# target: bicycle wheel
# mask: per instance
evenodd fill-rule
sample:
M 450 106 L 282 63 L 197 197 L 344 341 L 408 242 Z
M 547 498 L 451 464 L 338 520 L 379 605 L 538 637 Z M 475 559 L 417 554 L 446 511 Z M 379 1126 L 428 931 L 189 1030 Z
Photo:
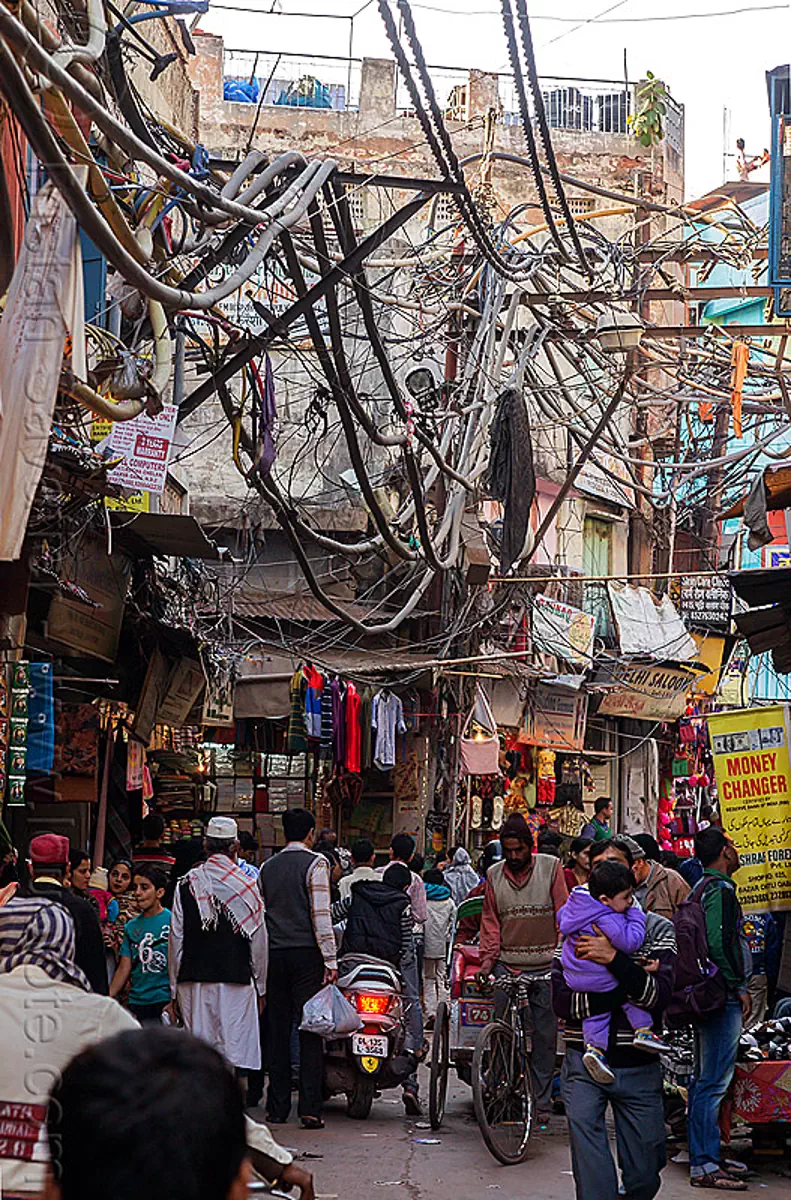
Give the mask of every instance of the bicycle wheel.
M 431 1128 L 435 1130 L 440 1128 L 444 1115 L 448 1081 L 449 1065 L 449 1014 L 447 1005 L 444 1001 L 439 1003 L 436 1014 L 434 1029 L 430 1070 L 429 1109 L 429 1117 Z
M 528 1063 L 521 1052 L 514 1030 L 503 1022 L 495 1021 L 484 1028 L 478 1038 L 473 1057 L 472 1080 L 475 1115 L 485 1143 L 491 1154 L 505 1165 L 514 1165 L 526 1159 L 533 1123 L 534 1103 Z

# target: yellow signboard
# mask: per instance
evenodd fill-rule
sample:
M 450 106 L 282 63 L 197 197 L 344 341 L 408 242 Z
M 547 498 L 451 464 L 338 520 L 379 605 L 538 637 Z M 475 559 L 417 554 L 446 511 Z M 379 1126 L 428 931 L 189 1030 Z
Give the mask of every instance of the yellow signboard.
M 739 850 L 742 866 L 736 877 L 740 901 L 746 911 L 770 910 L 775 912 L 791 910 L 791 759 L 789 755 L 789 711 L 785 704 L 712 714 L 708 719 L 723 826 Z
M 147 490 L 137 492 L 130 492 L 124 497 L 105 497 L 105 505 L 108 509 L 133 513 L 150 512 L 150 494 Z

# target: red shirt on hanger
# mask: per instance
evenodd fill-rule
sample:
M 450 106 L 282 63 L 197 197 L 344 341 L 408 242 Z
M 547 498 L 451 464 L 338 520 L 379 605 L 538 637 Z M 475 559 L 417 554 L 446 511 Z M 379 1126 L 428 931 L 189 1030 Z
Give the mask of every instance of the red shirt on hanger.
M 348 683 L 345 698 L 346 740 L 345 759 L 345 765 L 348 771 L 355 773 L 361 773 L 361 730 L 360 717 L 362 701 L 353 683 Z

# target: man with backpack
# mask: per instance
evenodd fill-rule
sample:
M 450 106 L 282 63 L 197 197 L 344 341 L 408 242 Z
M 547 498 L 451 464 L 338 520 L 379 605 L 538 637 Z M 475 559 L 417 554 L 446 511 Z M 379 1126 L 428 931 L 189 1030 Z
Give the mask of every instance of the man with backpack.
M 695 1069 L 689 1091 L 688 1132 L 691 1186 L 731 1191 L 745 1191 L 747 1185 L 741 1177 L 747 1170 L 740 1164 L 721 1160 L 719 1109 L 733 1077 L 742 1022 L 749 1018 L 748 961 L 742 930 L 742 912 L 732 877 L 740 867 L 738 850 L 720 827 L 710 826 L 696 835 L 694 851 L 704 870 L 701 879 L 674 918 L 679 946 L 675 998 L 677 1010 L 691 1016 L 695 1039 Z M 685 953 L 685 945 L 691 949 L 695 937 L 706 943 L 697 950 L 698 965 L 691 963 L 692 953 Z M 695 905 L 703 912 L 702 925 L 694 912 Z M 696 965 L 698 978 L 693 980 Z

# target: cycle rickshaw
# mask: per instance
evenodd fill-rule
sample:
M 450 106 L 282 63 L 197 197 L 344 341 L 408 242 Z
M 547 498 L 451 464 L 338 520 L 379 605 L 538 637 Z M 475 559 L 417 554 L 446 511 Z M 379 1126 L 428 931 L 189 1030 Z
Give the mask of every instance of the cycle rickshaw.
M 494 1006 L 492 997 L 483 994 L 475 978 L 480 966 L 480 951 L 477 945 L 456 945 L 456 932 L 460 922 L 469 917 L 481 917 L 484 896 L 475 896 L 462 901 L 457 910 L 448 956 L 450 1003 L 440 1002 L 436 1012 L 430 1067 L 429 1116 L 432 1129 L 436 1130 L 441 1126 L 444 1114 L 449 1072 L 452 1065 L 461 1081 L 472 1087 L 472 1061 L 478 1034 L 493 1020 Z

